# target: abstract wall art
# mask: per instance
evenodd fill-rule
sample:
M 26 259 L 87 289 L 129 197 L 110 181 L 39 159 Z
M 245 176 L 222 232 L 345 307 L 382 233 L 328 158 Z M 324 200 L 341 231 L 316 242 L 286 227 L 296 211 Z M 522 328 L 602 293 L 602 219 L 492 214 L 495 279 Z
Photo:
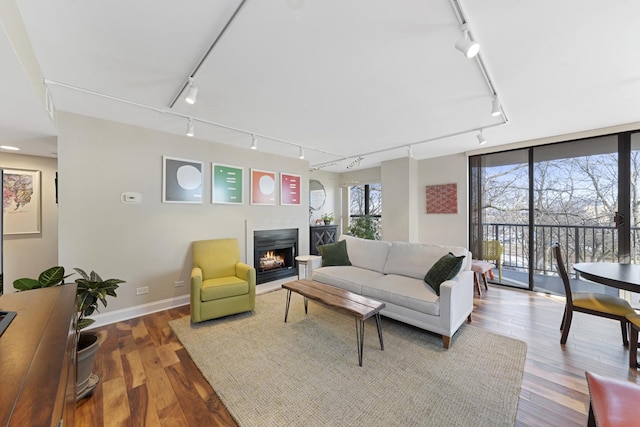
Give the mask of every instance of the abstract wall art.
M 455 183 L 449 184 L 426 186 L 426 214 L 457 214 L 457 184 Z

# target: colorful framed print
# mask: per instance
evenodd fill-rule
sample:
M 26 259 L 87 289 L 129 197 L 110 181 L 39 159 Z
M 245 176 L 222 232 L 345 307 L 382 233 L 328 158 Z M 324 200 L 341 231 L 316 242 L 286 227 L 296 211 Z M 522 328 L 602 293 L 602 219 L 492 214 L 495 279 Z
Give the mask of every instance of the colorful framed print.
M 41 232 L 41 191 L 40 182 L 41 172 L 36 170 L 3 169 L 3 234 L 7 235 L 14 234 L 36 234 Z
M 280 201 L 281 205 L 300 205 L 301 181 L 301 176 L 292 174 L 284 173 L 280 173 Z
M 251 172 L 251 205 L 276 205 L 276 173 L 274 172 L 252 169 Z
M 244 168 L 234 166 L 212 163 L 212 203 L 217 204 L 243 204 L 244 169 Z
M 163 172 L 162 203 L 181 203 L 202 204 L 203 175 L 203 162 L 196 161 L 177 158 L 167 156 L 163 156 Z

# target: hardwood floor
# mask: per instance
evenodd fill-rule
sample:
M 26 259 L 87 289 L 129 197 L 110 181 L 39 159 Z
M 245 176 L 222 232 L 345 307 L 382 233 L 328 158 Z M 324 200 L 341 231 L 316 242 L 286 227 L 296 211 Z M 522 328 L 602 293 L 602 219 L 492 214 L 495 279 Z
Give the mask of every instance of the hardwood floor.
M 588 390 L 584 374 L 586 370 L 612 377 L 640 383 L 637 370 L 628 368 L 628 350 L 623 347 L 619 325 L 614 321 L 580 313 L 575 313 L 567 344 L 561 347 L 559 326 L 564 305 L 564 300 L 543 295 L 492 286 L 477 299 L 472 324 L 494 332 L 527 341 L 528 349 L 516 422 L 516 426 L 585 426 L 588 407 Z M 211 387 L 202 376 L 168 326 L 168 320 L 189 315 L 189 307 L 185 306 L 100 328 L 107 335 L 98 353 L 94 370 L 101 378 L 93 396 L 77 403 L 75 426 L 232 426 L 236 424 Z

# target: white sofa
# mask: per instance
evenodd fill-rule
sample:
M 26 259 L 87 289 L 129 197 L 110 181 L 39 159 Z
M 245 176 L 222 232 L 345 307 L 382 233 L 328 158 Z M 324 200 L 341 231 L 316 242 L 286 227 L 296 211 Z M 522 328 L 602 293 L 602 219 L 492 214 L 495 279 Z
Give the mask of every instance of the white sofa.
M 313 280 L 341 288 L 385 303 L 385 308 L 380 312 L 383 315 L 415 326 L 442 335 L 444 348 L 449 348 L 451 338 L 466 319 L 470 320 L 473 307 L 473 273 L 471 269 L 471 253 L 463 247 L 360 239 L 343 234 L 339 240 L 345 240 L 351 266 L 335 266 L 321 267 L 321 260 L 317 259 L 309 269 Z M 439 296 L 423 279 L 433 264 L 449 252 L 457 256 L 466 255 L 461 270 L 453 279 L 441 283 Z

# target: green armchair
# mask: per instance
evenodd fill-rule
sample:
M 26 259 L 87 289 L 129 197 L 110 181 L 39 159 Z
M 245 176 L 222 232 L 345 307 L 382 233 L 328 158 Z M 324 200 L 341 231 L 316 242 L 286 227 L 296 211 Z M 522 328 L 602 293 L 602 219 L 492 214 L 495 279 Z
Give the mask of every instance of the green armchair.
M 234 238 L 228 239 L 206 240 L 193 242 L 193 267 L 191 275 L 190 304 L 192 322 L 199 322 L 242 312 L 255 310 L 256 282 L 256 272 L 254 268 L 240 261 L 240 253 L 238 241 Z

